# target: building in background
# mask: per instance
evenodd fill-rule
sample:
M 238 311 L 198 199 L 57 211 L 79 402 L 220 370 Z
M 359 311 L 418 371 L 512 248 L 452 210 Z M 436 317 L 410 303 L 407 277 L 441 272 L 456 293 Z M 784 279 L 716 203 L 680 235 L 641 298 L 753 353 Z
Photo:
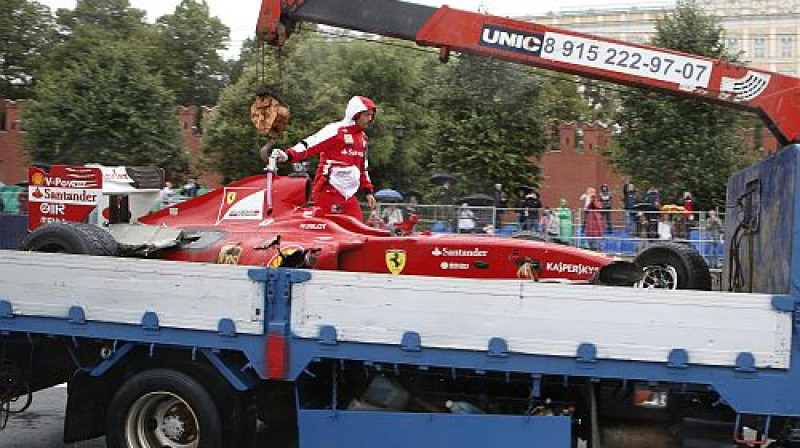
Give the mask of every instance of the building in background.
M 800 75 L 800 55 L 798 51 L 798 33 L 800 29 L 800 0 L 698 0 L 698 5 L 706 12 L 717 17 L 724 32 L 726 43 L 732 53 L 742 52 L 742 61 L 748 66 L 794 76 Z M 670 13 L 674 6 L 666 4 L 659 6 L 643 6 L 625 5 L 586 9 L 564 10 L 537 16 L 527 16 L 523 18 L 544 25 L 553 26 L 634 43 L 646 43 L 654 36 L 656 20 Z
M 707 12 L 718 17 L 728 47 L 732 53 L 741 53 L 740 59 L 748 66 L 794 76 L 800 75 L 800 55 L 797 42 L 800 29 L 800 0 L 698 0 L 698 5 Z M 560 197 L 565 197 L 573 208 L 579 206 L 577 199 L 587 186 L 597 187 L 604 183 L 609 184 L 616 199 L 621 198 L 622 176 L 614 171 L 607 156 L 612 146 L 613 129 L 598 123 L 562 124 L 559 130 L 558 144 L 551 144 L 539 160 L 543 176 L 541 191 L 543 202 L 548 205 L 556 204 Z M 637 6 L 632 4 L 594 8 L 567 10 L 522 18 L 536 23 L 639 44 L 647 44 L 655 34 L 655 23 L 673 10 L 673 4 Z M 741 130 L 743 140 L 758 148 L 764 156 L 775 152 L 780 145 L 765 127 Z

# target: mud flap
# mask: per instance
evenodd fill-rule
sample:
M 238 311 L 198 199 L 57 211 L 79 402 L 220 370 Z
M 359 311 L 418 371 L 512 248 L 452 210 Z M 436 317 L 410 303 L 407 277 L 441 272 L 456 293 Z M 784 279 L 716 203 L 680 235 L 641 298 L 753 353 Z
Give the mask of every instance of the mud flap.
M 64 431 L 64 443 L 73 443 L 102 436 L 105 432 L 106 409 L 109 398 L 107 387 L 107 380 L 103 378 L 96 378 L 89 376 L 88 372 L 77 372 L 68 383 L 68 396 L 65 416 Z
M 592 279 L 591 283 L 612 286 L 632 286 L 641 280 L 642 275 L 642 271 L 633 263 L 625 261 L 615 261 L 603 267 L 602 267 Z

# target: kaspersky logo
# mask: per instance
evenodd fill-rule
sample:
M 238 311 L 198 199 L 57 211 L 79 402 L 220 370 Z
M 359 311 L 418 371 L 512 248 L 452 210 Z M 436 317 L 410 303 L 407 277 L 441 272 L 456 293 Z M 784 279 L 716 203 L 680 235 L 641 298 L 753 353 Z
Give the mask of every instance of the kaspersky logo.
M 502 49 L 529 55 L 540 56 L 544 35 L 540 33 L 533 33 L 487 25 L 481 30 L 480 45 L 486 47 Z

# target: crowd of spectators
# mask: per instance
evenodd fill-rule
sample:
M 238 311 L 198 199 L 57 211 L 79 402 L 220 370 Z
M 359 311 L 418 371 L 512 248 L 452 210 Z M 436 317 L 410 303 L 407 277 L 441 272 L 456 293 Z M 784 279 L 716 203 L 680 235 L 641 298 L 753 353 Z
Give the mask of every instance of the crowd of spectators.
M 610 240 L 635 241 L 638 248 L 641 241 L 673 240 L 707 244 L 710 248 L 710 262 L 714 268 L 718 265 L 717 254 L 722 242 L 724 226 L 716 211 L 696 212 L 692 194 L 688 191 L 666 204 L 658 188 L 651 186 L 640 195 L 633 184 L 626 183 L 619 191 L 621 199 L 617 200 L 608 184 L 588 188 L 576 198 L 577 207 L 571 207 L 567 198 L 560 198 L 557 207 L 544 204 L 538 191 L 526 186 L 518 186 L 508 199 L 502 184 L 495 184 L 486 195 L 477 194 L 472 196 L 486 201 L 478 204 L 456 199 L 451 183 L 443 183 L 432 196 L 434 204 L 426 205 L 425 226 L 417 229 L 407 223 L 410 213 L 400 205 L 382 204 L 380 215 L 369 221 L 373 225 L 393 230 L 404 225 L 404 234 L 416 230 L 430 230 L 434 232 L 497 234 L 509 236 L 529 236 L 601 251 Z M 417 221 L 418 198 L 414 197 L 413 215 Z

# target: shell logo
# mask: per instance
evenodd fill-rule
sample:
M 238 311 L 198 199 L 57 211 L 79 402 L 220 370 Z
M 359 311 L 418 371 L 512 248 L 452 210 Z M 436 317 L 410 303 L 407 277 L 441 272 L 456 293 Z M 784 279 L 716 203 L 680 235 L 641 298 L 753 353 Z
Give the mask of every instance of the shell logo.
M 43 173 L 38 172 L 34 174 L 33 175 L 31 181 L 33 185 L 39 186 L 44 184 L 44 181 L 45 177 Z
M 300 251 L 305 250 L 300 246 L 292 246 L 290 247 L 278 250 L 273 256 L 267 263 L 266 266 L 270 268 L 276 268 L 280 267 L 284 259 L 284 258 L 288 257 L 300 249 Z

